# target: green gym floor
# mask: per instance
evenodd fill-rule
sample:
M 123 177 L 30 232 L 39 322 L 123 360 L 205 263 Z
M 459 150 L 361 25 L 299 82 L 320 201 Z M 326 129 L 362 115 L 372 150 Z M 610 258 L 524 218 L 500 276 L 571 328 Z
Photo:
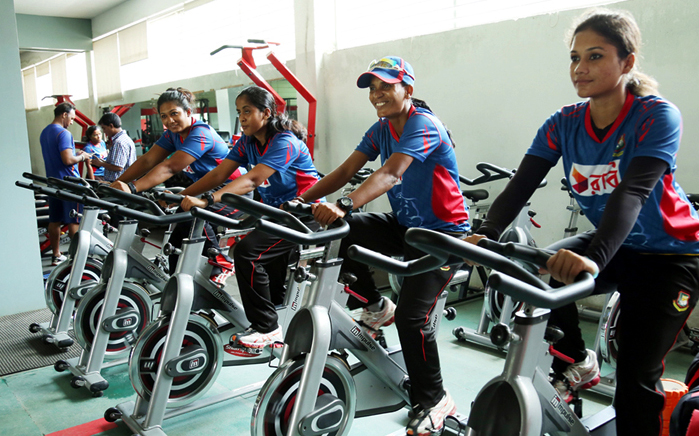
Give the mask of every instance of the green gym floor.
M 131 430 L 120 421 L 111 425 L 102 419 L 105 409 L 126 401 L 135 401 L 135 396 L 128 377 L 126 364 L 104 370 L 103 374 L 111 385 L 102 398 L 92 398 L 85 388 L 77 390 L 70 387 L 70 373 L 58 373 L 50 366 L 14 374 L 0 378 L 0 431 L 3 435 L 20 435 L 24 436 L 53 435 L 79 436 L 96 435 L 114 436 L 131 435 Z M 472 401 L 483 384 L 502 370 L 504 354 L 484 347 L 457 341 L 451 332 L 457 325 L 475 328 L 482 304 L 479 300 L 454 305 L 459 313 L 454 321 L 443 320 L 439 337 L 442 368 L 445 385 L 450 391 L 456 402 L 460 413 L 467 414 Z M 256 394 L 252 393 L 165 421 L 163 429 L 169 436 L 200 435 L 248 435 L 250 431 L 250 417 Z M 214 395 L 264 380 L 274 370 L 266 365 L 252 365 L 234 368 L 223 368 L 214 386 L 207 395 Z M 407 409 L 395 413 L 355 419 L 349 435 L 376 435 L 401 434 L 407 422 Z M 688 348 L 684 347 L 670 353 L 667 360 L 665 377 L 683 380 L 687 368 L 693 357 Z M 610 403 L 609 397 L 587 393 L 584 397 L 584 413 L 593 413 Z M 596 324 L 592 322 L 584 322 L 585 337 L 591 345 Z M 386 329 L 389 343 L 395 343 L 395 326 Z M 609 371 L 603 367 L 603 374 Z

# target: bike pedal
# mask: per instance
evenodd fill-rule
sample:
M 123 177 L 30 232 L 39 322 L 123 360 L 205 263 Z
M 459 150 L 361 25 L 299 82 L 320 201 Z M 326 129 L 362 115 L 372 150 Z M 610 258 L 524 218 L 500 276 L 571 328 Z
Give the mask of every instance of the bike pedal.
M 223 348 L 226 353 L 239 357 L 257 357 L 261 355 L 263 349 L 261 348 L 257 349 L 235 346 L 229 344 L 225 344 Z

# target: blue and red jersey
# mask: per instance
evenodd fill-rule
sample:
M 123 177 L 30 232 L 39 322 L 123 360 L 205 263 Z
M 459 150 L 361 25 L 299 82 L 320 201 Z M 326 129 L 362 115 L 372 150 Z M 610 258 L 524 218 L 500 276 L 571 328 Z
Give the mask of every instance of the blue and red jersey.
M 243 134 L 231 150 L 227 157 L 243 166 L 252 166 L 263 164 L 273 169 L 276 172 L 257 188 L 263 203 L 276 207 L 287 201 L 291 200 L 305 192 L 319 180 L 319 175 L 315 168 L 306 144 L 289 131 L 284 131 L 269 138 L 261 151 L 252 137 Z
M 176 151 L 183 151 L 197 159 L 182 171 L 194 181 L 197 181 L 223 161 L 226 157 L 229 151 L 227 143 L 223 140 L 213 128 L 204 122 L 191 118 L 192 123 L 187 136 L 183 141 L 180 135 L 167 130 L 155 144 L 172 153 Z M 234 172 L 229 178 L 230 181 L 245 173 L 245 169 Z
M 107 159 L 108 151 L 103 140 L 98 144 L 93 144 L 92 142 L 88 142 L 83 148 L 83 152 L 90 154 L 103 160 Z M 104 176 L 105 171 L 105 167 L 94 167 L 93 170 L 94 176 Z
M 681 113 L 673 104 L 656 96 L 637 97 L 629 93 L 619 116 L 601 141 L 593 130 L 588 101 L 564 107 L 549 118 L 540 129 L 527 153 L 547 159 L 554 164 L 562 157 L 565 174 L 574 195 L 586 217 L 597 227 L 604 211 L 607 200 L 622 179 L 632 159 L 639 156 L 658 158 L 668 163 L 668 169 L 653 190 L 640 212 L 635 225 L 622 245 L 641 252 L 691 254 L 699 253 L 699 217 L 674 177 L 682 129 Z
M 390 189 L 387 194 L 393 211 L 400 224 L 404 226 L 463 233 L 469 230 L 467 206 L 460 190 L 458 169 L 453 146 L 444 126 L 429 110 L 412 107 L 402 134 L 399 139 L 389 120 L 382 118 L 367 131 L 356 150 L 368 156 L 369 160 L 374 161 L 380 155 L 382 166 L 394 152 L 402 153 L 411 156 L 414 160 L 403 174 L 399 183 Z
M 63 150 L 70 149 L 72 154 L 75 155 L 75 146 L 73 136 L 68 130 L 57 124 L 51 123 L 42 132 L 40 136 L 40 141 L 45 167 L 47 177 L 52 177 L 62 179 L 66 176 L 80 177 L 77 168 L 77 164 L 71 165 L 65 165 L 60 157 Z

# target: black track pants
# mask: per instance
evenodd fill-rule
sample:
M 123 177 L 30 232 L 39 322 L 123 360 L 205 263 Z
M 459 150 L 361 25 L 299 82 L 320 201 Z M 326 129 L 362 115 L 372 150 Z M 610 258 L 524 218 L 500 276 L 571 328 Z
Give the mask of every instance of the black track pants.
M 620 313 L 617 328 L 618 351 L 616 392 L 614 401 L 617 417 L 617 435 L 656 436 L 661 435 L 662 423 L 662 411 L 665 399 L 660 379 L 664 369 L 664 358 L 671 349 L 697 301 L 699 282 L 699 260 L 696 256 L 640 254 L 622 247 L 600 275 L 597 281 L 616 285 L 620 296 Z M 575 354 L 566 348 L 580 344 L 584 347 L 577 321 L 577 311 L 569 307 L 555 310 L 551 322 L 556 321 L 566 335 L 566 340 L 558 343 L 555 348 L 565 354 Z M 587 233 L 564 240 L 569 247 L 584 247 L 592 238 L 592 233 Z M 561 311 L 567 315 L 559 317 Z M 554 243 L 556 250 L 560 245 Z
M 428 408 L 437 404 L 444 394 L 436 337 L 436 333 L 428 321 L 439 296 L 458 267 L 451 267 L 437 270 L 411 277 L 404 277 L 395 314 L 395 321 L 411 385 L 411 404 Z M 350 234 L 343 240 L 340 252 L 343 262 L 342 271 L 354 273 L 359 280 L 350 288 L 370 301 L 366 305 L 379 301 L 381 296 L 377 290 L 369 268 L 365 265 L 347 258 L 345 254 L 348 247 L 356 244 L 387 255 L 402 256 L 406 260 L 422 257 L 424 253 L 405 243 L 404 236 L 407 229 L 399 224 L 393 214 L 367 213 L 352 214 L 347 220 L 351 229 Z M 353 308 L 365 305 L 350 297 L 349 306 Z

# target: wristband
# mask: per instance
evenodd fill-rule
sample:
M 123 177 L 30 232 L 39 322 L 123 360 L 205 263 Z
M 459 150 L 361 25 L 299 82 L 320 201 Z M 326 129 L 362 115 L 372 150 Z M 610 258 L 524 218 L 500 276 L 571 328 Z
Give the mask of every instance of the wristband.
M 214 198 L 212 193 L 210 192 L 212 191 L 208 191 L 203 194 L 202 194 L 201 198 L 207 201 L 207 206 L 213 206 L 214 202 Z
M 138 192 L 136 188 L 134 183 L 132 182 L 128 182 L 127 185 L 129 188 L 132 194 L 136 194 Z

